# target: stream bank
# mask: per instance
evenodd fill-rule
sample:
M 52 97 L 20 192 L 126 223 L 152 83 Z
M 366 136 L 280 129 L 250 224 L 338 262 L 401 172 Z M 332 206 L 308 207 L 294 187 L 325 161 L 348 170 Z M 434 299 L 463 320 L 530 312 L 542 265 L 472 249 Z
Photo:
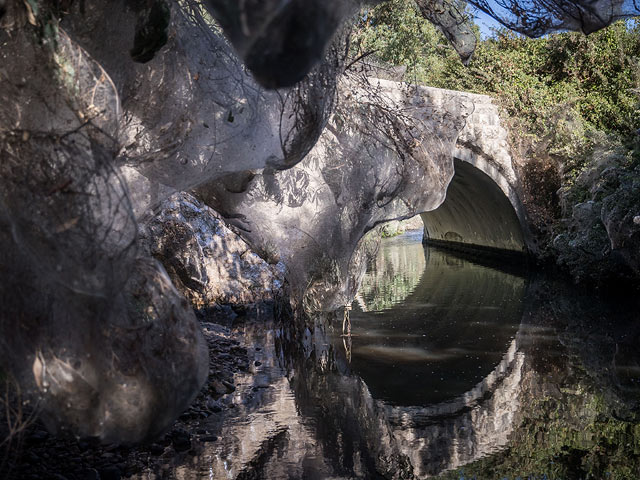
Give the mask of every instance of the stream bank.
M 618 478 L 632 478 L 640 472 L 638 433 L 640 426 L 640 358 L 636 349 L 640 334 L 632 305 L 623 302 L 613 306 L 540 273 L 503 269 L 422 246 L 419 231 L 383 240 L 378 256 L 370 264 L 352 311 L 353 336 L 340 337 L 341 318 L 315 317 L 311 323 L 296 327 L 275 303 L 254 304 L 237 317 L 200 322 L 209 348 L 210 372 L 206 383 L 194 402 L 161 438 L 136 448 L 111 445 L 100 446 L 88 440 L 49 436 L 38 423 L 32 424 L 15 451 L 18 461 L 9 478 L 24 479 L 210 479 L 385 478 L 400 479 L 473 475 L 485 479 L 547 474 L 547 478 L 584 478 L 587 473 L 619 472 Z
M 201 323 L 209 351 L 209 377 L 192 405 L 184 412 L 165 434 L 151 442 L 137 446 L 101 444 L 98 439 L 78 439 L 69 434 L 51 435 L 39 420 L 32 420 L 24 431 L 11 440 L 2 453 L 0 468 L 5 480 L 113 480 L 135 477 L 145 471 L 154 471 L 161 479 L 171 475 L 166 471 L 176 464 L 187 464 L 201 453 L 203 444 L 220 441 L 219 419 L 237 406 L 232 395 L 236 388 L 234 374 L 255 372 L 261 364 L 255 358 L 256 348 L 246 344 L 242 331 L 244 320 L 263 323 L 265 318 L 273 316 L 273 304 L 247 306 L 242 316 L 243 320 L 231 326 L 208 322 Z M 231 321 L 228 316 L 224 323 L 230 325 Z M 7 428 L 4 417 L 1 426 Z M 201 425 L 205 419 L 207 424 L 206 428 Z

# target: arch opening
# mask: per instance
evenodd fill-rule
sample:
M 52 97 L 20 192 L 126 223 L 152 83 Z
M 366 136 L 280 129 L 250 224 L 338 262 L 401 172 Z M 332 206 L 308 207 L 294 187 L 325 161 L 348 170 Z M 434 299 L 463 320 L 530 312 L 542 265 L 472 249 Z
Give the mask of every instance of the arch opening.
M 472 164 L 454 158 L 455 174 L 447 190 L 445 201 L 435 210 L 421 214 L 424 225 L 424 243 L 455 249 L 502 252 L 521 254 L 527 253 L 527 246 L 520 221 L 510 200 L 492 178 Z

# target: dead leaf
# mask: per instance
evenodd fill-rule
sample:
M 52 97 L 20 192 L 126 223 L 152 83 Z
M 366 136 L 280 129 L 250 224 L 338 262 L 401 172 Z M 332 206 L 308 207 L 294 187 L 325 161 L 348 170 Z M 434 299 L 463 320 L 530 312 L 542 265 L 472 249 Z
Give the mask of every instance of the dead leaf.
M 79 221 L 80 217 L 76 217 L 67 221 L 61 225 L 56 229 L 56 233 L 62 233 L 74 227 Z
M 28 1 L 29 0 L 23 0 L 27 10 L 27 14 L 28 20 L 31 25 L 36 26 L 37 24 L 35 16 L 32 7 Z
M 45 368 L 44 363 L 41 358 L 41 353 L 37 351 L 33 364 L 32 369 L 35 381 L 37 386 L 40 390 L 44 390 L 43 380 Z

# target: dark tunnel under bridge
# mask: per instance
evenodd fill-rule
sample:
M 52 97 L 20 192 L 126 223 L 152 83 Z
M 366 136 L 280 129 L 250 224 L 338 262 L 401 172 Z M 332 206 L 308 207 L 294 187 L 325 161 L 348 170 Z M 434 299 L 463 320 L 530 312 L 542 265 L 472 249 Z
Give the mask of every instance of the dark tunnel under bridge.
M 424 225 L 424 243 L 447 248 L 465 251 L 515 255 L 526 254 L 531 249 L 522 207 L 516 194 L 497 170 L 489 171 L 491 176 L 469 162 L 454 158 L 455 173 L 448 187 L 445 201 L 437 209 L 421 214 Z

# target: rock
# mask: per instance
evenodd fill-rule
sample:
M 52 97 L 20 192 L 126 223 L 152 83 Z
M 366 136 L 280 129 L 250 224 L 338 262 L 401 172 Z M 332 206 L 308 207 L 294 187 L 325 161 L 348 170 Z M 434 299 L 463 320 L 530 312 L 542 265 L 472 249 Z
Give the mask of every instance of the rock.
M 180 429 L 175 429 L 168 435 L 171 439 L 174 448 L 177 452 L 188 451 L 191 447 L 191 439 L 190 435 L 186 430 Z
M 580 174 L 572 191 L 576 191 L 589 194 L 591 199 L 572 206 L 571 215 L 566 221 L 566 230 L 554 239 L 553 244 L 558 263 L 569 271 L 576 280 L 587 281 L 598 286 L 615 288 L 622 282 L 629 286 L 637 282 L 640 271 L 640 224 L 635 221 L 640 211 L 640 172 L 623 167 L 624 159 L 614 152 L 602 152 L 595 156 L 591 166 Z M 567 194 L 564 201 L 570 205 L 571 197 Z
M 121 310 L 114 308 L 112 323 L 105 323 L 98 337 L 92 341 L 100 341 L 100 348 L 94 348 L 90 357 L 83 353 L 88 340 L 81 335 L 67 334 L 65 355 L 42 354 L 37 361 L 46 366 L 42 374 L 42 385 L 50 385 L 42 394 L 43 419 L 52 431 L 65 424 L 80 436 L 94 437 L 104 442 L 138 442 L 155 436 L 168 427 L 196 396 L 208 374 L 208 357 L 206 345 L 193 311 L 175 289 L 161 266 L 151 259 L 139 261 L 119 299 Z
M 228 393 L 234 392 L 236 389 L 235 385 L 233 385 L 233 383 L 223 380 L 222 379 L 222 383 L 227 390 Z
M 602 202 L 602 221 L 609 237 L 611 249 L 620 255 L 626 265 L 634 272 L 636 276 L 640 276 L 640 171 L 620 173 L 618 186 L 612 194 L 604 198 Z
M 28 445 L 39 444 L 43 443 L 49 436 L 48 432 L 41 430 L 35 430 L 28 435 L 25 440 Z
M 122 478 L 122 474 L 119 468 L 115 466 L 108 466 L 110 467 L 99 468 L 98 472 L 100 476 L 100 480 L 119 480 Z
M 81 480 L 101 480 L 100 476 L 97 470 L 91 468 L 81 471 L 78 475 L 78 479 Z
M 234 386 L 225 381 L 222 381 L 215 378 L 209 380 L 209 390 L 218 395 L 219 396 L 227 394 L 232 392 L 236 389 Z
M 577 204 L 573 207 L 572 218 L 575 225 L 575 229 L 582 232 L 587 232 L 596 225 L 600 223 L 601 204 L 593 201 L 589 201 Z
M 40 460 L 37 454 L 31 451 L 28 452 L 27 451 L 25 457 L 27 461 L 32 463 L 36 463 Z
M 211 412 L 216 413 L 222 411 L 222 407 L 219 402 L 211 398 L 208 398 L 206 402 L 206 406 Z
M 173 196 L 163 204 L 158 215 L 149 221 L 142 230 L 142 236 L 152 255 L 162 262 L 177 287 L 197 307 L 211 307 L 222 309 L 222 315 L 235 317 L 239 312 L 244 313 L 244 307 L 233 307 L 221 304 L 240 305 L 270 300 L 280 293 L 283 281 L 283 269 L 270 265 L 252 251 L 244 241 L 229 229 L 214 211 L 187 193 L 180 193 Z
M 165 448 L 163 446 L 156 443 L 154 443 L 150 445 L 149 449 L 152 454 L 157 455 L 161 455 L 164 451 Z
M 276 258 L 285 263 L 287 279 L 294 301 L 307 311 L 332 311 L 350 303 L 355 294 L 374 240 L 362 237 L 385 221 L 411 217 L 419 213 L 437 208 L 445 198 L 446 190 L 454 172 L 453 153 L 457 139 L 476 103 L 490 103 L 489 97 L 422 87 L 404 89 L 399 83 L 375 79 L 360 84 L 354 77 L 343 77 L 338 87 L 337 108 L 318 141 L 300 163 L 287 170 L 265 169 L 247 183 L 245 190 L 232 195 L 225 194 L 224 182 L 204 183 L 194 192 L 206 204 L 230 218 L 241 234 L 264 258 Z M 371 127 L 390 120 L 382 112 L 403 112 L 403 119 L 397 121 L 408 129 L 403 132 L 389 130 L 370 132 Z M 510 166 L 507 149 L 486 139 Z M 397 153 L 388 148 L 386 141 L 404 145 Z M 377 105 L 381 108 L 362 109 L 361 105 Z M 485 125 L 480 118 L 473 125 Z

